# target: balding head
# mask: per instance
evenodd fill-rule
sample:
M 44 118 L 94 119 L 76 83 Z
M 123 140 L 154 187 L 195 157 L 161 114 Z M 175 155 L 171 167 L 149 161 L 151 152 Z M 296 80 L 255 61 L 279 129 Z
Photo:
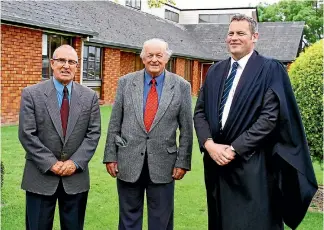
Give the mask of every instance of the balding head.
M 57 56 L 58 55 L 56 54 L 62 50 L 64 52 L 69 51 L 74 53 L 76 57 L 76 60 L 78 60 L 78 56 L 76 51 L 75 50 L 72 46 L 68 45 L 64 44 L 66 45 L 61 45 L 60 47 L 56 48 L 53 54 L 53 58 L 54 60 Z

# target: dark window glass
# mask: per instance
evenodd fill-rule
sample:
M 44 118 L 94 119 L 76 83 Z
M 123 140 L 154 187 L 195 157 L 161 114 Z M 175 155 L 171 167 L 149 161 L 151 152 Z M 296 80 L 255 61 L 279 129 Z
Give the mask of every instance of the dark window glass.
M 179 14 L 177 13 L 166 9 L 165 12 L 165 19 L 173 21 L 178 23 L 179 21 Z
M 85 44 L 84 48 L 83 57 L 83 80 L 86 81 L 97 80 L 101 80 L 101 47 L 87 46 Z

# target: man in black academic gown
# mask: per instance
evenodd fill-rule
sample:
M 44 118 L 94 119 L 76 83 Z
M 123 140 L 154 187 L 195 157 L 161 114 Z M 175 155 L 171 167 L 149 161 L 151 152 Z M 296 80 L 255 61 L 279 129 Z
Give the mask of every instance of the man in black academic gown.
M 194 122 L 201 150 L 204 154 L 205 181 L 207 193 L 208 213 L 208 225 L 210 230 L 270 230 L 283 229 L 283 221 L 294 230 L 302 220 L 317 189 L 317 186 L 301 119 L 288 76 L 282 65 L 278 61 L 261 56 L 254 49 L 254 43 L 258 40 L 257 24 L 253 19 L 244 15 L 235 15 L 231 20 L 226 41 L 231 57 L 210 67 L 207 74 L 206 80 L 200 92 L 195 109 Z

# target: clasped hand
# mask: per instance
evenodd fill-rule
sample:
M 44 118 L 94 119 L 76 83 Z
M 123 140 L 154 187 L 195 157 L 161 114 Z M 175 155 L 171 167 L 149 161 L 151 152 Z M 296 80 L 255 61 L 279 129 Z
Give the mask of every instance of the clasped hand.
M 232 161 L 235 157 L 236 153 L 233 151 L 231 149 L 229 145 L 216 144 L 211 140 L 207 140 L 205 144 L 205 148 L 208 152 L 210 156 L 218 165 L 222 166 L 226 165 Z
M 54 164 L 50 170 L 55 174 L 59 176 L 69 176 L 76 172 L 76 168 L 75 164 L 72 160 L 68 160 L 66 161 L 58 161 Z

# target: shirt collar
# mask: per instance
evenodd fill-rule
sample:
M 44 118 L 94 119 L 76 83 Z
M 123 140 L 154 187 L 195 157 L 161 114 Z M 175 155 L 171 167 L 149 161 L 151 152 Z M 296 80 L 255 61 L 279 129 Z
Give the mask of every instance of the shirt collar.
M 64 85 L 59 82 L 55 77 L 51 77 L 53 78 L 53 81 L 55 88 L 60 95 L 64 95 L 63 94 Z M 69 94 L 70 96 L 71 94 L 72 82 L 74 81 L 71 81 L 67 86 Z
M 240 59 L 241 60 L 235 61 L 232 57 L 231 60 L 231 67 L 234 62 L 238 62 L 240 68 L 241 67 L 243 69 L 244 69 L 249 59 L 253 53 L 253 49 L 250 53 Z
M 165 71 L 163 71 L 160 75 L 154 78 L 156 81 L 156 85 L 159 85 L 163 83 L 165 75 Z M 150 85 L 150 81 L 152 80 L 152 77 L 145 69 L 144 74 L 144 80 L 145 84 Z

